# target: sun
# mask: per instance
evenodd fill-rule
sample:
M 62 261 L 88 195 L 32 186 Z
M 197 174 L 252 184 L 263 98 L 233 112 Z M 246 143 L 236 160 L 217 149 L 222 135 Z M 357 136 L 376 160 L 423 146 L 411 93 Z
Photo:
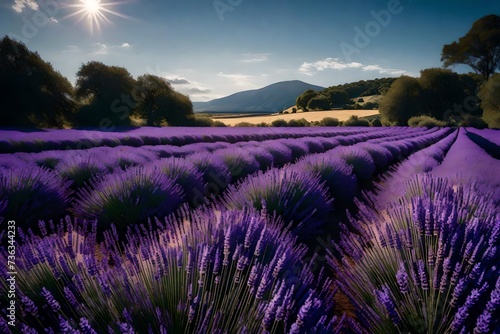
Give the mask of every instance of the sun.
M 84 0 L 83 3 L 87 12 L 87 13 L 92 15 L 97 13 L 101 11 L 101 9 L 100 0 Z
M 129 1 L 111 2 L 107 2 L 103 0 L 79 0 L 75 3 L 72 3 L 64 5 L 74 11 L 70 14 L 65 16 L 64 18 L 79 16 L 77 23 L 85 19 L 86 19 L 92 35 L 94 32 L 94 26 L 99 32 L 101 29 L 101 23 L 112 23 L 108 16 L 112 15 L 127 19 L 134 19 L 131 17 L 112 10 L 113 7 L 127 2 Z

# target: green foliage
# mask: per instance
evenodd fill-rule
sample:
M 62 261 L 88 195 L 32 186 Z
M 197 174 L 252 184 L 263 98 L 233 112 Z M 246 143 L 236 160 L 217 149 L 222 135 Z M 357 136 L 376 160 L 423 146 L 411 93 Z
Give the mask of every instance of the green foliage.
M 481 88 L 479 95 L 481 101 L 481 106 L 483 110 L 483 118 L 490 128 L 500 128 L 500 74 L 497 74 L 489 79 Z
M 418 81 L 423 90 L 422 95 L 424 109 L 428 115 L 439 119 L 443 118 L 444 113 L 455 105 L 459 105 L 463 104 L 466 97 L 465 88 L 463 85 L 459 75 L 449 70 L 437 68 L 430 68 L 421 71 L 420 77 Z
M 271 126 L 276 127 L 286 127 L 288 124 L 286 120 L 282 119 L 276 119 L 278 120 L 274 120 L 271 124 Z
M 408 121 L 411 117 L 419 115 L 423 113 L 422 98 L 422 88 L 416 78 L 405 76 L 401 76 L 392 84 L 391 88 L 380 102 L 380 113 L 384 121 L 398 125 L 406 125 Z
M 488 124 L 481 118 L 476 116 L 470 115 L 466 115 L 460 122 L 458 125 L 460 127 L 471 127 L 479 129 L 483 129 L 488 128 Z
M 148 126 L 160 126 L 162 122 L 166 122 L 171 125 L 182 125 L 187 124 L 187 119 L 193 116 L 193 111 L 192 104 L 187 97 L 173 90 L 173 89 L 166 79 L 153 75 L 147 74 L 139 77 L 132 94 L 137 104 L 135 110 L 140 117 L 146 118 Z
M 330 104 L 331 106 L 330 100 L 328 97 L 322 94 L 319 94 L 308 101 L 307 108 L 309 110 L 326 110 L 330 109 Z
M 191 115 L 185 119 L 184 123 L 182 124 L 183 126 L 202 127 L 211 127 L 216 126 L 214 121 L 210 116 L 206 115 L 201 115 L 195 114 L 197 115 Z M 218 122 L 223 124 L 222 122 L 218 121 Z M 221 125 L 216 125 L 219 126 Z
M 298 108 L 305 110 L 307 109 L 307 106 L 310 100 L 315 97 L 318 93 L 313 90 L 309 89 L 299 96 L 296 100 L 296 104 Z
M 339 120 L 337 118 L 329 117 L 325 117 L 320 121 L 318 125 L 321 126 L 339 126 L 340 124 Z
M 415 116 L 409 119 L 407 124 L 411 127 L 430 127 L 428 128 L 437 127 L 443 127 L 447 126 L 446 122 L 438 120 L 432 117 L 423 115 L 425 116 Z
M 132 91 L 136 82 L 131 75 L 125 68 L 113 66 L 108 66 L 100 62 L 92 61 L 82 65 L 77 73 L 76 91 L 76 95 L 83 104 L 78 113 L 78 124 L 84 126 L 95 126 L 111 128 L 118 126 L 130 125 L 130 115 L 136 103 L 132 100 Z
M 248 122 L 240 122 L 236 124 L 235 123 L 234 127 L 255 127 L 255 124 Z
M 0 42 L 0 88 L 2 105 L 0 114 L 1 126 L 24 127 L 62 127 L 71 122 L 76 106 L 73 89 L 69 81 L 58 72 L 54 70 L 51 64 L 42 60 L 38 53 L 29 51 L 25 45 L 6 36 Z
M 287 126 L 290 127 L 305 127 L 310 126 L 310 124 L 306 119 L 302 118 L 298 120 L 293 119 L 288 121 Z
M 482 75 L 484 80 L 488 80 L 500 66 L 500 16 L 494 15 L 489 15 L 481 18 L 474 22 L 471 28 L 466 35 L 460 37 L 458 41 L 443 46 L 441 55 L 441 59 L 446 67 L 453 66 L 459 64 L 464 64 L 469 66 L 477 73 Z
M 368 127 L 371 125 L 369 121 L 366 119 L 361 119 L 357 116 L 355 115 L 351 115 L 343 124 L 343 126 L 364 126 Z
M 345 90 L 341 90 L 336 88 L 329 88 L 331 89 L 327 89 L 322 93 L 328 97 L 330 101 L 330 102 L 333 107 L 341 107 L 346 104 L 350 103 L 349 95 L 348 94 Z

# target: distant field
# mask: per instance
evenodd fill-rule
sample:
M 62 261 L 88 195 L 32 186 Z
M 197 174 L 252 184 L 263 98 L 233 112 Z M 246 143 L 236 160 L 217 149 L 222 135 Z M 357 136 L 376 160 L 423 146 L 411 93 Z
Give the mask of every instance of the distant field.
M 339 119 L 341 121 L 347 120 L 350 116 L 355 115 L 359 117 L 367 117 L 380 114 L 378 110 L 329 110 L 327 111 L 299 112 L 292 114 L 281 114 L 265 115 L 231 118 L 217 118 L 217 120 L 222 122 L 229 126 L 233 126 L 238 123 L 245 122 L 254 124 L 258 124 L 263 122 L 270 123 L 278 119 L 283 119 L 287 121 L 294 119 L 298 120 L 303 118 L 310 122 L 315 121 L 319 121 L 326 117 L 331 117 Z

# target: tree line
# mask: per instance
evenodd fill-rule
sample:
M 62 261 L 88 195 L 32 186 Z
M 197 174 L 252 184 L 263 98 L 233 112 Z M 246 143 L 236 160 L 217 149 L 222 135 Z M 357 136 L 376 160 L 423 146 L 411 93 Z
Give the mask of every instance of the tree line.
M 319 92 L 308 90 L 297 98 L 297 107 L 305 110 L 325 110 L 334 107 L 350 108 L 346 103 L 356 97 L 377 94 L 383 95 L 378 107 L 382 118 L 382 123 L 386 125 L 397 125 L 434 124 L 440 126 L 446 125 L 450 126 L 478 124 L 500 129 L 500 74 L 495 74 L 500 68 L 500 16 L 488 15 L 477 20 L 466 34 L 457 41 L 443 46 L 441 56 L 444 68 L 431 68 L 420 71 L 420 77 L 402 76 L 398 78 L 365 81 L 339 86 L 331 87 Z M 447 68 L 459 64 L 467 65 L 473 69 L 475 73 L 457 74 Z
M 174 125 L 196 125 L 197 120 L 194 116 L 192 103 L 188 96 L 175 91 L 165 78 L 149 74 L 141 75 L 136 79 L 123 67 L 111 66 L 95 61 L 82 64 L 77 73 L 75 87 L 49 63 L 44 61 L 37 52 L 30 51 L 25 45 L 6 36 L 0 42 L 0 126 L 9 127 L 99 127 L 100 129 L 112 131 L 116 126 L 130 126 L 134 117 L 144 120 L 147 126 Z

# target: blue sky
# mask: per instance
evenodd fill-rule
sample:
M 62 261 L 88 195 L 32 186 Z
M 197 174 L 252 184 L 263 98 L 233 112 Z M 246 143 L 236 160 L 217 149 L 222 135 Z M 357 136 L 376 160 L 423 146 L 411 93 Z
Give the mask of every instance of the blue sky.
M 296 79 L 322 86 L 328 86 L 350 82 L 404 74 L 418 76 L 421 69 L 441 66 L 440 57 L 442 46 L 463 36 L 477 19 L 488 14 L 500 14 L 500 2 L 491 0 L 446 0 L 442 1 L 420 0 L 294 0 L 101 0 L 100 7 L 115 12 L 100 11 L 107 19 L 91 30 L 88 18 L 73 14 L 83 8 L 74 6 L 98 0 L 0 0 L 0 33 L 22 41 L 32 50 L 36 51 L 72 82 L 81 64 L 95 59 L 109 65 L 124 66 L 135 77 L 147 73 L 163 76 L 172 82 L 175 89 L 189 95 L 193 101 L 204 101 L 228 95 L 238 91 L 258 88 L 280 81 Z M 468 72 L 469 68 L 461 66 L 454 68 L 458 72 Z

